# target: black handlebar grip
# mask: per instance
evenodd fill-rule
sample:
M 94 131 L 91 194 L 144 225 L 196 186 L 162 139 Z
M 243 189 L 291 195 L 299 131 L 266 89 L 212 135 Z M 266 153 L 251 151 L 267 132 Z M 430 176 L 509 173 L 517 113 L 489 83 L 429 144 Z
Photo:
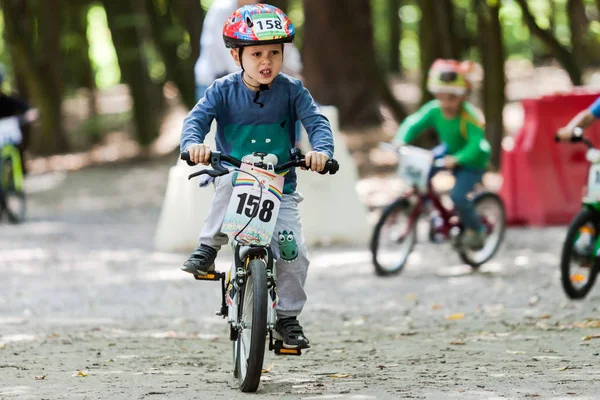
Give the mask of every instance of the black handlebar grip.
M 180 158 L 185 161 L 186 161 L 189 166 L 193 166 L 197 165 L 197 164 L 191 161 L 190 158 L 189 152 L 185 151 L 181 153 Z
M 554 137 L 554 141 L 556 142 L 560 142 L 560 138 L 557 133 L 556 135 L 555 133 Z

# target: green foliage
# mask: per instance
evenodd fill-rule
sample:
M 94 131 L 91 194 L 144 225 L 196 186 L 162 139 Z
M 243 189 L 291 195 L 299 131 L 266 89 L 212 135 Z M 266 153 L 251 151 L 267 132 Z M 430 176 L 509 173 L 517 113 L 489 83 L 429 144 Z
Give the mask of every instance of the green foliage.
M 90 58 L 96 74 L 96 85 L 101 89 L 113 86 L 119 82 L 121 77 L 116 52 L 113 45 L 110 31 L 108 27 L 105 10 L 100 6 L 92 6 L 88 13 L 88 31 L 87 33 L 90 44 Z

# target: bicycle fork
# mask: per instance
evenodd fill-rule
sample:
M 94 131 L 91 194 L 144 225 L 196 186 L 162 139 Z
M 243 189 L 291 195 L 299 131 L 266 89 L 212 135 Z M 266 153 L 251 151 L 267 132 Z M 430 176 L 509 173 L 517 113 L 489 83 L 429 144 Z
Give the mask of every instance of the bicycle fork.
M 198 275 L 194 275 L 196 280 L 211 281 L 221 281 L 221 299 L 222 301 L 220 310 L 215 312 L 216 315 L 226 318 L 230 328 L 230 340 L 234 341 L 238 339 L 238 334 L 240 329 L 239 322 L 238 307 L 240 300 L 240 289 L 245 285 L 247 277 L 247 270 L 241 266 L 247 261 L 245 260 L 238 265 L 234 265 L 228 274 L 221 272 L 215 272 L 209 273 L 203 276 Z M 267 260 L 262 259 L 266 263 L 267 281 L 267 327 L 269 338 L 269 351 L 273 351 L 277 355 L 292 355 L 299 356 L 302 354 L 300 349 L 289 349 L 284 347 L 282 341 L 274 339 L 272 331 L 275 327 L 277 318 L 276 314 L 277 296 L 275 273 L 272 258 L 268 256 Z

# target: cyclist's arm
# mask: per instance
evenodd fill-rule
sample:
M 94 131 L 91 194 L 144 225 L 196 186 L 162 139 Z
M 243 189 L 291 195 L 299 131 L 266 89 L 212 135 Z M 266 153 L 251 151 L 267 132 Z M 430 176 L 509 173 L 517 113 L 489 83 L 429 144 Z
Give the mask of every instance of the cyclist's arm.
M 433 120 L 432 115 L 438 103 L 434 100 L 424 105 L 415 113 L 409 116 L 401 123 L 395 136 L 394 141 L 400 144 L 407 144 L 413 141 L 424 130 L 433 126 Z
M 329 121 L 319 110 L 314 100 L 307 89 L 299 82 L 298 90 L 294 100 L 298 119 L 300 119 L 307 132 L 310 143 L 314 151 L 320 152 L 326 154 L 330 159 L 333 158 L 334 149 L 333 134 Z
M 566 140 L 571 138 L 573 130 L 578 127 L 585 128 L 591 125 L 596 119 L 600 118 L 600 98 L 598 98 L 591 106 L 581 111 L 565 126 L 559 129 L 557 134 L 561 139 Z
M 464 147 L 453 155 L 459 165 L 469 164 L 475 162 L 480 158 L 481 158 L 483 153 L 489 153 L 490 149 L 489 144 L 485 138 L 483 127 L 471 123 L 467 123 L 467 142 Z
M 210 127 L 213 120 L 218 114 L 218 112 L 221 107 L 223 97 L 217 85 L 213 83 L 206 91 L 204 96 L 195 106 L 184 120 L 180 142 L 180 148 L 181 152 L 186 151 L 191 145 L 203 143 L 207 133 L 210 131 Z

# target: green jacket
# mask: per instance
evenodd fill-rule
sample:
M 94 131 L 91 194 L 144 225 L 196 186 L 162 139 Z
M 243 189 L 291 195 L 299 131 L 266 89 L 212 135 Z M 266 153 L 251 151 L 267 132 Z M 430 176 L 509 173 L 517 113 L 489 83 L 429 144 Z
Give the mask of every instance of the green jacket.
M 460 116 L 453 119 L 447 119 L 443 116 L 438 100 L 432 100 L 423 106 L 415 113 L 406 118 L 400 126 L 396 135 L 396 141 L 407 144 L 411 142 L 423 131 L 428 128 L 434 128 L 441 142 L 446 145 L 449 154 L 455 156 L 459 165 L 480 169 L 485 169 L 489 161 L 491 147 L 485 136 L 484 125 L 478 116 L 476 107 L 468 102 L 464 103 Z

